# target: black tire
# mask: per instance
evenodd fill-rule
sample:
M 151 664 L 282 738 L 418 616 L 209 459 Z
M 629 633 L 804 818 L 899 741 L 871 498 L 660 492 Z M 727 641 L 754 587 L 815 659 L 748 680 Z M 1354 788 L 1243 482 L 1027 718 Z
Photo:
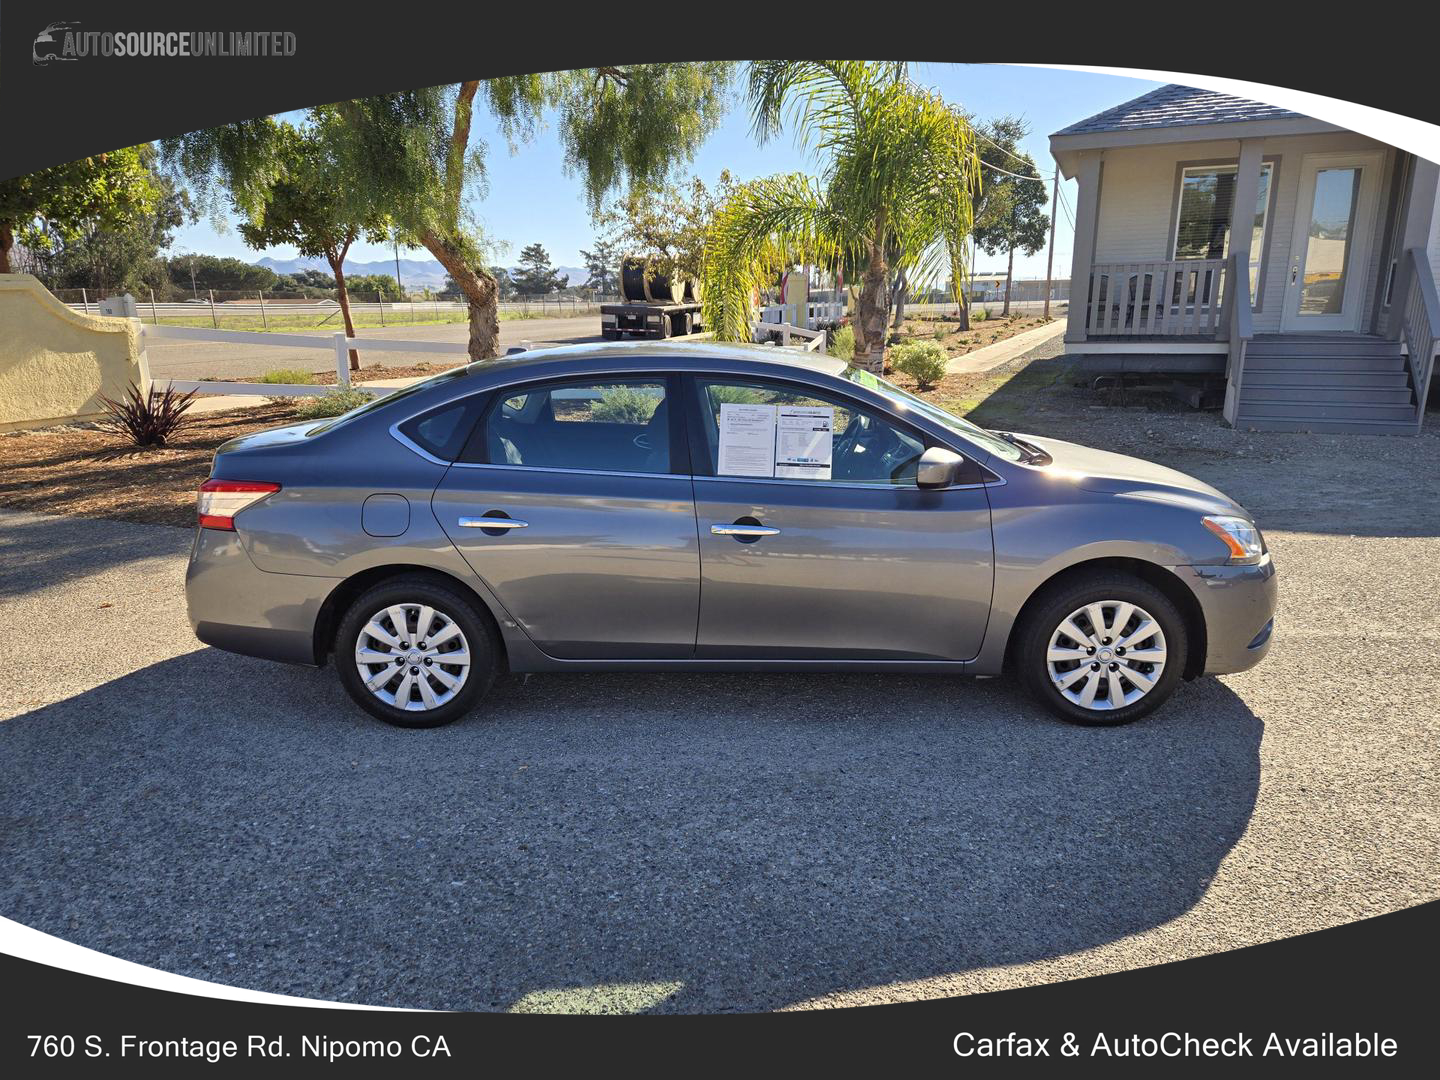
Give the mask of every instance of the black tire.
M 1026 612 L 1022 625 L 1018 627 L 1014 658 L 1018 678 L 1032 697 L 1061 719 L 1084 726 L 1116 726 L 1131 723 L 1151 713 L 1168 699 L 1182 677 L 1188 649 L 1188 635 L 1185 621 L 1174 604 L 1158 588 L 1133 575 L 1111 571 L 1098 571 L 1070 576 L 1045 589 Z M 1116 601 L 1134 605 L 1149 613 L 1163 635 L 1166 658 L 1155 685 L 1135 701 L 1117 708 L 1089 709 L 1067 698 L 1052 679 L 1047 655 L 1052 637 L 1066 618 L 1089 604 Z M 1095 662 L 1087 657 L 1085 661 L 1065 661 L 1080 667 L 1092 667 Z M 1124 674 L 1126 659 L 1118 657 L 1119 671 Z M 1099 673 L 1104 677 L 1108 666 L 1102 666 Z
M 370 714 L 392 725 L 409 728 L 437 727 L 456 721 L 476 706 L 492 686 L 500 664 L 501 649 L 491 620 L 460 590 L 428 575 L 407 575 L 382 582 L 361 594 L 349 607 L 339 622 L 332 656 L 341 683 L 353 700 Z M 470 656 L 469 670 L 462 684 L 452 697 L 432 709 L 420 711 L 407 710 L 385 702 L 367 689 L 358 667 L 355 652 L 361 633 L 373 615 L 388 607 L 405 604 L 430 606 L 458 625 Z M 393 630 L 393 620 L 382 625 Z M 371 669 L 378 673 L 381 665 Z

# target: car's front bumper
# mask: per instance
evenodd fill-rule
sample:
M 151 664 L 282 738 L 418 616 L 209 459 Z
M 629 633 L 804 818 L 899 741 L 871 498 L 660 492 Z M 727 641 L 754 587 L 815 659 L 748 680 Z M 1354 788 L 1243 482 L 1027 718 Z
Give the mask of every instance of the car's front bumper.
M 1272 644 L 1277 598 L 1276 571 L 1268 552 L 1259 563 L 1247 565 L 1182 566 L 1173 568 L 1196 597 L 1204 615 L 1207 647 L 1203 674 L 1229 674 L 1251 669 L 1264 658 Z
M 202 642 L 227 651 L 292 663 L 315 665 L 316 659 L 314 636 L 316 622 L 326 596 L 339 584 L 338 579 L 263 572 L 255 566 L 236 532 L 198 528 L 186 576 L 187 609 L 194 632 Z

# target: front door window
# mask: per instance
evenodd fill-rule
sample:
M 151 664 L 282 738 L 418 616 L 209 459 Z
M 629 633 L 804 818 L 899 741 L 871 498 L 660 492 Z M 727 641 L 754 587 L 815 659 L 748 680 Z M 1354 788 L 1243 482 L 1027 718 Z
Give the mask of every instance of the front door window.
M 868 411 L 839 400 L 818 397 L 799 388 L 766 382 L 700 381 L 703 426 L 716 476 L 773 478 L 791 480 L 914 486 L 917 467 L 925 448 L 923 439 Z
M 1304 269 L 1299 306 L 1300 316 L 1336 315 L 1342 312 L 1348 258 L 1354 229 L 1354 217 L 1363 169 L 1354 166 L 1321 169 L 1317 171 L 1304 256 Z
M 1360 328 L 1372 283 L 1367 272 L 1379 203 L 1379 188 L 1384 157 L 1379 152 L 1306 154 L 1301 163 L 1293 231 L 1285 278 L 1285 300 L 1281 330 L 1296 332 L 1354 331 Z

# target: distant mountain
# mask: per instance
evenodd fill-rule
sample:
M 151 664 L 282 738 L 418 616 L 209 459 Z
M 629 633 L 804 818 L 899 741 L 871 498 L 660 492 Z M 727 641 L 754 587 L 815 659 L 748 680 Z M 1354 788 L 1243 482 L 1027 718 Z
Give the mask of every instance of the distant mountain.
M 399 266 L 403 284 L 407 287 L 427 287 L 437 289 L 443 286 L 446 274 L 440 263 L 432 259 L 421 260 L 401 258 Z M 289 274 L 306 269 L 316 269 L 328 275 L 331 271 L 328 262 L 322 258 L 308 258 L 278 259 L 263 257 L 257 261 L 257 265 L 266 267 L 279 274 Z M 384 274 L 393 278 L 396 273 L 395 260 L 363 262 L 347 259 L 344 264 L 345 275 L 350 276 Z
M 439 262 L 433 259 L 401 259 L 399 265 L 403 286 L 437 289 L 444 287 L 446 272 Z M 280 274 L 290 274 L 302 269 L 314 269 L 330 274 L 329 263 L 322 258 L 275 259 L 267 256 L 258 260 L 257 265 L 266 267 Z M 345 260 L 344 269 L 346 276 L 382 274 L 394 277 L 396 273 L 395 261 L 392 259 L 368 262 Z M 581 267 L 562 266 L 554 268 L 562 275 L 568 275 L 570 285 L 584 284 L 589 278 L 587 269 Z M 511 267 L 512 275 L 519 269 Z

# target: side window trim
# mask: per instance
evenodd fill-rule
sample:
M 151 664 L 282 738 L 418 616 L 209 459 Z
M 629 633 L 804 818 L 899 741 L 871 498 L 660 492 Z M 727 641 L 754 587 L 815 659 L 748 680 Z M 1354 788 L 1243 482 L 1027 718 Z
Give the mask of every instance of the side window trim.
M 694 478 L 699 480 L 746 483 L 792 484 L 810 487 L 824 486 L 878 490 L 910 489 L 910 485 L 885 484 L 875 481 L 813 480 L 778 477 L 743 477 L 718 475 L 706 434 L 708 423 L 705 417 L 706 404 L 702 383 L 731 381 L 736 383 L 778 387 L 842 405 L 846 408 L 873 416 L 921 442 L 925 450 L 938 446 L 959 454 L 966 460 L 966 474 L 974 473 L 978 480 L 982 470 L 974 454 L 944 442 L 904 420 L 843 392 L 772 376 L 698 371 L 686 374 L 686 412 Z M 967 481 L 959 486 L 984 486 Z
M 453 464 L 457 467 L 625 476 L 690 476 L 691 469 L 684 410 L 673 407 L 675 402 L 684 400 L 682 376 L 671 371 L 643 371 L 604 372 L 553 376 L 494 387 L 485 392 L 493 397 L 483 408 L 459 457 Z M 555 387 L 562 387 L 590 380 L 598 384 L 648 382 L 662 384 L 672 405 L 667 414 L 671 470 L 662 473 L 540 465 L 513 464 L 489 461 L 488 425 L 495 414 L 510 398 Z

